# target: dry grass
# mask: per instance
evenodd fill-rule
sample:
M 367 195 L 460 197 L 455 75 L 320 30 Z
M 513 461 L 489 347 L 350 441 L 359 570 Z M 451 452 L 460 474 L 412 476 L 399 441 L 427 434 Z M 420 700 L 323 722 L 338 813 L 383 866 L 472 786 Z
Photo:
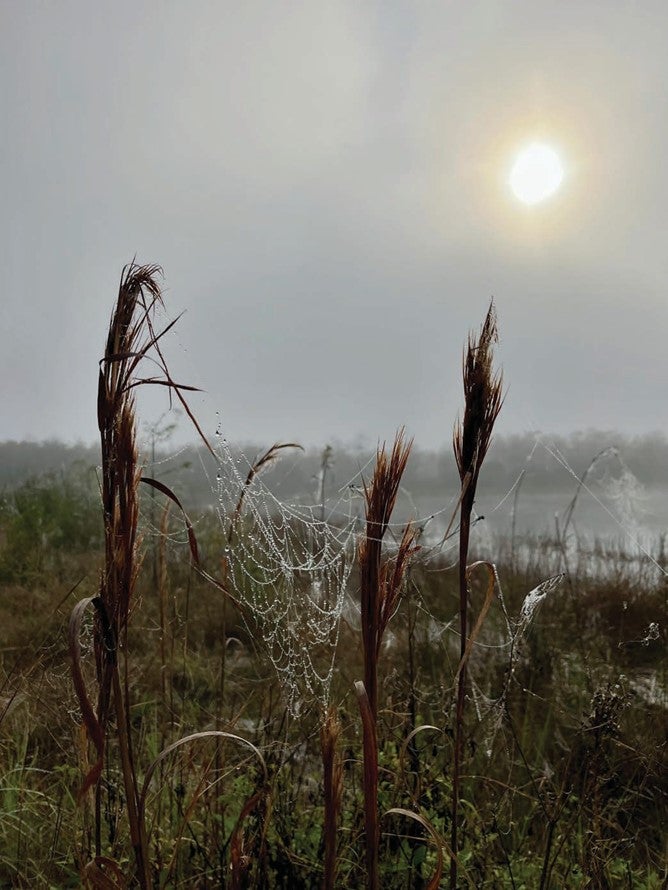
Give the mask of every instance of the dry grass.
M 82 800 L 91 788 L 95 795 L 94 860 L 81 863 L 84 871 L 99 868 L 102 855 L 102 791 L 101 780 L 112 707 L 115 719 L 114 732 L 120 756 L 131 840 L 135 858 L 137 879 L 142 889 L 149 886 L 148 851 L 139 812 L 139 786 L 133 748 L 128 651 L 128 626 L 135 603 L 135 588 L 140 565 L 138 533 L 140 469 L 138 461 L 134 391 L 137 386 L 153 384 L 164 385 L 174 392 L 188 410 L 181 391 L 190 387 L 179 386 L 172 380 L 158 343 L 171 325 L 158 334 L 154 327 L 155 310 L 163 303 L 157 278 L 161 271 L 158 266 L 138 266 L 133 263 L 124 268 L 99 373 L 97 411 L 101 445 L 101 494 L 104 526 L 105 556 L 98 596 L 81 600 L 72 612 L 69 634 L 73 681 L 88 736 L 95 748 L 96 760 L 85 776 L 80 792 Z M 85 610 L 91 605 L 96 610 L 95 655 L 98 701 L 93 705 L 86 690 L 81 662 L 80 634 Z M 149 355 L 160 369 L 160 376 L 139 377 L 139 368 Z
M 378 449 L 373 477 L 369 485 L 365 484 L 366 532 L 359 545 L 361 620 L 364 666 L 364 683 L 356 682 L 356 688 L 363 727 L 365 820 L 367 879 L 368 890 L 375 890 L 379 886 L 378 867 L 379 832 L 378 815 L 378 767 L 377 744 L 378 692 L 378 663 L 383 637 L 388 624 L 398 605 L 405 571 L 410 558 L 415 552 L 415 531 L 410 523 L 405 528 L 395 558 L 383 559 L 383 543 L 396 501 L 402 477 L 410 454 L 411 442 L 406 443 L 402 429 L 397 433 L 389 457 L 384 446 Z
M 464 740 L 464 711 L 467 673 L 466 660 L 469 636 L 468 621 L 468 579 L 467 572 L 471 519 L 479 475 L 491 441 L 493 428 L 502 406 L 502 378 L 493 370 L 493 347 L 498 338 L 494 305 L 491 303 L 478 338 L 470 336 L 465 354 L 463 376 L 465 404 L 463 421 L 456 426 L 454 437 L 454 451 L 461 482 L 460 527 L 459 531 L 460 645 L 460 666 L 458 670 L 453 773 L 451 846 L 454 855 L 451 860 L 450 887 L 455 890 L 457 885 L 459 840 L 458 835 L 461 768 Z

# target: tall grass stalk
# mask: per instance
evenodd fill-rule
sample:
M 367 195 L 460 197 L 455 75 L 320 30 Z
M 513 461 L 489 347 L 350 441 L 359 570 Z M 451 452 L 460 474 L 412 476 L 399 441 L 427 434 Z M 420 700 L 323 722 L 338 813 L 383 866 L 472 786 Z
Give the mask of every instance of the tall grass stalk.
M 153 324 L 154 312 L 163 303 L 157 278 L 161 271 L 158 266 L 138 266 L 133 262 L 123 270 L 98 378 L 97 413 L 101 444 L 101 490 L 105 544 L 104 563 L 98 596 L 81 601 L 73 610 L 69 631 L 73 679 L 87 732 L 96 749 L 97 760 L 84 779 L 81 794 L 95 788 L 95 858 L 101 859 L 102 791 L 100 783 L 111 712 L 115 717 L 114 730 L 120 756 L 130 835 L 135 859 L 136 877 L 142 889 L 149 886 L 149 878 L 146 841 L 138 811 L 139 795 L 132 742 L 127 639 L 130 616 L 136 606 L 135 587 L 140 564 L 138 531 L 140 471 L 136 439 L 135 388 L 143 384 L 165 385 L 178 397 L 201 435 L 200 430 L 185 402 L 181 390 L 193 388 L 178 385 L 171 379 L 158 342 L 175 321 L 157 334 Z M 90 605 L 94 606 L 96 615 L 94 646 L 98 690 L 96 708 L 90 703 L 83 679 L 79 638 L 84 610 Z M 161 372 L 158 377 L 142 378 L 138 376 L 139 366 L 149 353 Z M 119 663 L 119 652 L 123 655 L 122 669 Z
M 127 630 L 139 565 L 137 546 L 139 507 L 138 491 L 141 474 L 138 464 L 134 391 L 137 366 L 155 339 L 147 320 L 162 298 L 156 278 L 158 268 L 129 266 L 124 271 L 99 373 L 98 394 L 98 425 L 100 430 L 102 459 L 102 496 L 105 544 L 105 564 L 101 581 L 99 598 L 110 628 L 110 647 L 98 633 L 96 644 L 99 689 L 98 698 L 98 720 L 105 731 L 112 698 L 115 712 L 117 740 L 119 747 L 131 839 L 139 882 L 142 887 L 148 886 L 148 864 L 138 816 L 137 781 L 132 747 L 127 650 Z M 100 797 L 98 783 L 96 814 L 96 854 L 100 856 L 99 843 Z M 118 662 L 119 645 L 125 653 L 123 677 Z
M 456 425 L 453 440 L 454 451 L 461 483 L 460 526 L 458 575 L 459 579 L 460 667 L 458 671 L 455 725 L 455 740 L 452 787 L 451 857 L 450 878 L 451 890 L 456 890 L 458 869 L 457 858 L 459 846 L 458 827 L 462 760 L 464 737 L 464 716 L 467 682 L 466 660 L 468 637 L 468 578 L 467 567 L 472 514 L 479 475 L 491 441 L 493 427 L 502 405 L 502 377 L 493 371 L 493 347 L 498 339 L 495 309 L 492 302 L 477 338 L 471 335 L 464 355 L 463 380 L 465 403 L 463 420 Z
M 379 886 L 378 863 L 379 835 L 378 812 L 378 764 L 377 747 L 378 679 L 377 671 L 381 644 L 385 630 L 398 605 L 404 574 L 411 556 L 418 549 L 414 546 L 416 531 L 410 522 L 405 528 L 394 559 L 383 560 L 383 542 L 397 498 L 400 484 L 410 453 L 412 441 L 405 442 L 403 429 L 396 434 L 392 450 L 388 456 L 384 446 L 378 449 L 374 473 L 370 485 L 365 484 L 366 530 L 358 549 L 361 584 L 361 620 L 364 666 L 364 682 L 357 681 L 355 685 L 363 724 L 365 822 L 367 883 L 369 890 L 376 890 Z

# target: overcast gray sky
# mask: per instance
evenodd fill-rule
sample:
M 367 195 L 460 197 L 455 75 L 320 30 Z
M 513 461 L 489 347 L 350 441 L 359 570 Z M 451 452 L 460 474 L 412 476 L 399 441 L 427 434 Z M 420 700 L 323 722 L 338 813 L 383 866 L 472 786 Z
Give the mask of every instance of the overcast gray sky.
M 461 401 L 461 350 L 469 328 L 478 326 L 494 294 L 502 336 L 498 354 L 509 390 L 500 429 L 564 432 L 589 426 L 627 431 L 667 430 L 668 114 L 667 2 L 361 2 L 43 2 L 0 0 L 2 324 L 0 330 L 0 438 L 95 440 L 95 378 L 121 268 L 132 256 L 164 266 L 168 315 L 187 310 L 164 349 L 176 378 L 207 390 L 191 401 L 208 432 L 214 432 L 217 410 L 230 440 L 377 440 L 404 422 L 423 447 L 447 442 Z M 537 140 L 551 145 L 561 157 L 565 176 L 560 191 L 542 204 L 526 207 L 509 190 L 509 170 L 522 146 Z M 145 409 L 155 417 L 162 407 L 155 401 Z

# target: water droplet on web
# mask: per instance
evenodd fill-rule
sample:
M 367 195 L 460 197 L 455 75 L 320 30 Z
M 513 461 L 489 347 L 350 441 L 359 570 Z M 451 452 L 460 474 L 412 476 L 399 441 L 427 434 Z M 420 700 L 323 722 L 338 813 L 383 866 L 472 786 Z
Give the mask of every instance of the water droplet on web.
M 335 528 L 319 521 L 312 507 L 285 504 L 256 476 L 250 485 L 246 482 L 252 461 L 224 438 L 219 449 L 219 464 L 214 492 L 219 506 L 219 516 L 227 538 L 236 503 L 243 497 L 243 521 L 235 524 L 234 547 L 224 546 L 222 558 L 227 559 L 227 581 L 238 599 L 258 621 L 260 632 L 282 688 L 287 706 L 293 715 L 312 701 L 327 704 L 333 672 L 333 656 L 324 665 L 313 658 L 313 646 L 324 646 L 333 653 L 336 649 L 341 617 L 346 601 L 347 583 L 355 563 L 354 522 Z

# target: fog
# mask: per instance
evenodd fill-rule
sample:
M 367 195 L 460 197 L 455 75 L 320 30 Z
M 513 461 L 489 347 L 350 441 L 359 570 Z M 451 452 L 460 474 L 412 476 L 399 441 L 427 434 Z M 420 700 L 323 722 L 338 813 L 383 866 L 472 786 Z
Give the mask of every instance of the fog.
M 446 444 L 461 402 L 461 350 L 469 329 L 478 327 L 492 295 L 496 299 L 501 335 L 498 353 L 508 391 L 498 428 L 507 434 L 537 429 L 558 433 L 593 427 L 633 434 L 668 429 L 664 383 L 668 374 L 665 224 L 668 178 L 665 164 L 668 7 L 661 2 L 403 4 L 315 3 L 284 7 L 267 3 L 117 4 L 3 2 L 1 16 L 3 320 L 0 330 L 0 372 L 3 392 L 0 439 L 94 441 L 97 368 L 122 266 L 132 258 L 164 266 L 167 318 L 187 310 L 164 346 L 174 377 L 205 390 L 191 404 L 209 434 L 220 421 L 231 441 L 294 439 L 315 446 L 333 438 L 372 445 L 403 423 L 425 450 Z M 508 193 L 507 167 L 523 141 L 542 138 L 559 149 L 566 169 L 563 189 L 545 205 L 524 208 Z M 147 423 L 165 410 L 165 400 L 154 394 L 139 406 Z

